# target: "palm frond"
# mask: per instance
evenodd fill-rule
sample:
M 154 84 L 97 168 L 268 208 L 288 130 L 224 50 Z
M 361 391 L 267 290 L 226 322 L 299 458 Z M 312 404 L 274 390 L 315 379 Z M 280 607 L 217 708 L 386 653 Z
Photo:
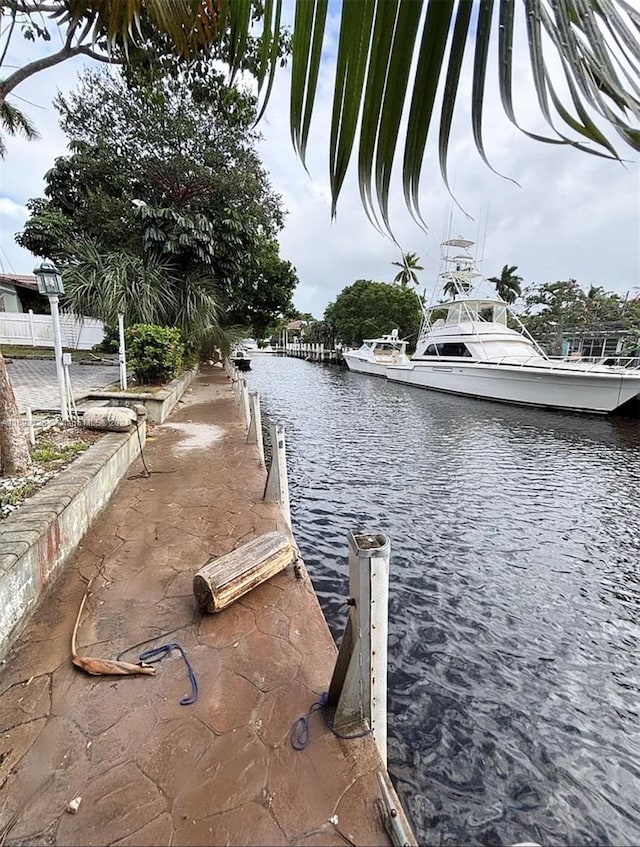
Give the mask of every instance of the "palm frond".
M 592 112 L 634 149 L 640 149 L 640 39 L 640 15 L 626 0 L 521 0 L 519 11 L 514 0 L 369 0 L 363 3 L 343 2 L 336 66 L 336 78 L 330 134 L 330 176 L 333 214 L 353 151 L 358 151 L 358 177 L 362 200 L 369 217 L 389 228 L 388 197 L 403 115 L 408 107 L 402 178 L 406 204 L 420 221 L 419 190 L 425 150 L 441 95 L 438 147 L 441 170 L 446 183 L 448 151 L 455 105 L 461 98 L 461 70 L 466 49 L 473 49 L 473 75 L 471 97 L 471 131 L 480 157 L 492 168 L 484 143 L 483 106 L 491 69 L 489 63 L 491 40 L 498 38 L 497 76 L 502 104 L 508 119 L 531 138 L 549 143 L 569 145 L 604 157 L 619 158 L 616 149 L 593 117 Z M 294 67 L 292 85 L 291 130 L 296 148 L 303 157 L 309 133 L 309 116 L 315 91 L 315 77 L 310 88 L 311 68 L 317 73 L 320 27 L 326 27 L 326 16 L 319 0 L 297 0 L 294 34 Z M 548 136 L 533 132 L 519 125 L 513 104 L 514 33 L 518 10 L 522 15 L 529 45 L 529 59 L 538 106 L 551 131 Z M 561 96 L 551 70 L 558 57 L 568 94 Z
M 3 138 L 4 134 L 13 136 L 18 135 L 22 135 L 28 140 L 34 140 L 39 138 L 40 136 L 32 121 L 20 110 L 10 103 L 5 99 L 0 104 L 0 158 L 4 158 L 6 151 L 6 145 Z
M 335 63 L 336 75 L 329 139 L 330 179 L 333 215 L 352 156 L 357 152 L 359 188 L 363 204 L 372 222 L 389 228 L 388 198 L 398 146 L 402 145 L 402 182 L 406 204 L 420 222 L 419 191 L 427 140 L 437 131 L 440 169 L 445 182 L 454 112 L 462 97 L 461 81 L 466 50 L 473 51 L 470 130 L 480 157 L 493 168 L 485 146 L 483 120 L 485 92 L 496 74 L 502 106 L 509 121 L 536 141 L 566 145 L 609 158 L 620 158 L 606 131 L 611 129 L 632 149 L 640 150 L 640 16 L 636 4 L 623 0 L 475 0 L 340 0 L 341 19 L 337 53 L 327 38 L 328 0 L 296 0 L 292 46 L 290 122 L 294 147 L 304 162 L 321 66 Z M 265 0 L 258 23 L 249 0 L 67 0 L 68 20 L 91 19 L 95 35 L 105 35 L 113 42 L 131 40 L 143 12 L 174 41 L 177 51 L 189 57 L 203 45 L 225 41 L 229 48 L 232 77 L 259 29 L 257 72 L 261 114 L 269 99 L 278 62 L 281 0 Z M 550 129 L 546 136 L 520 125 L 515 109 L 513 69 L 518 49 L 514 36 L 520 23 L 527 39 L 529 61 L 538 109 Z M 490 67 L 491 43 L 497 39 L 497 68 Z M 555 79 L 558 60 L 561 80 Z
M 137 322 L 166 324 L 175 314 L 177 303 L 175 287 L 170 284 L 171 278 L 170 268 L 154 260 L 145 261 L 137 255 L 125 251 L 103 252 L 92 241 L 82 241 L 73 245 L 74 259 L 63 267 L 65 286 L 65 305 L 77 315 L 86 315 L 98 318 L 111 325 L 117 323 L 118 314 L 124 314 L 127 325 Z
M 220 351 L 223 357 L 228 357 L 234 347 L 240 344 L 248 335 L 248 328 L 240 326 L 214 325 L 206 330 L 200 341 L 200 350 L 203 358 L 212 358 L 216 350 Z

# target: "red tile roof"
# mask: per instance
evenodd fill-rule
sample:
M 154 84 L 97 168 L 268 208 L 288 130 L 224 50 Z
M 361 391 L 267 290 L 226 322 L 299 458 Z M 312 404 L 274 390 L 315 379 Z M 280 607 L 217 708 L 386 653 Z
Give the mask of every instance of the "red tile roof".
M 37 290 L 37 284 L 35 275 L 29 274 L 0 274 L 0 282 L 12 284 L 15 286 L 33 290 Z

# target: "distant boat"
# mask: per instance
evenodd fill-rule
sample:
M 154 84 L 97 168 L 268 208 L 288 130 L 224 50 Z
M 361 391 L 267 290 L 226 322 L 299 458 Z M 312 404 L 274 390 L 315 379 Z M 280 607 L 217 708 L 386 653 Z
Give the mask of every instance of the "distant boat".
M 406 354 L 407 341 L 398 338 L 398 332 L 396 328 L 391 334 L 371 339 L 365 339 L 357 350 L 343 350 L 342 354 L 345 362 L 350 370 L 385 377 L 388 365 L 406 365 L 410 361 Z
M 240 348 L 235 350 L 230 357 L 235 366 L 241 371 L 249 371 L 251 368 L 251 358 L 246 351 Z
M 530 335 L 517 316 L 481 274 L 468 251 L 473 242 L 457 238 L 443 242 L 445 268 L 439 293 L 452 292 L 455 298 L 446 302 L 434 303 L 425 309 L 416 351 L 407 365 L 388 365 L 385 376 L 393 381 L 425 388 L 504 402 L 590 413 L 609 414 L 640 394 L 640 372 L 636 359 L 605 358 L 594 361 L 557 359 L 547 356 Z M 483 285 L 489 286 L 489 295 L 482 296 L 480 290 Z

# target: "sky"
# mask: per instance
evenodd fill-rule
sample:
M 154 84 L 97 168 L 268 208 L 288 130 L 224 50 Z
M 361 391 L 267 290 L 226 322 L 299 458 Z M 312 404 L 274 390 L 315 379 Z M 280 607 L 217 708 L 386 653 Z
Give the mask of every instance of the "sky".
M 471 70 L 465 65 L 461 100 L 456 108 L 449 162 L 451 184 L 460 212 L 441 181 L 434 142 L 428 147 L 423 172 L 421 195 L 423 213 L 429 228 L 426 233 L 414 223 L 404 205 L 399 168 L 392 182 L 391 219 L 397 243 L 377 232 L 362 210 L 356 176 L 351 167 L 338 203 L 336 220 L 332 220 L 328 170 L 329 126 L 332 104 L 332 71 L 329 63 L 322 65 L 305 171 L 290 143 L 288 112 L 288 68 L 278 74 L 271 101 L 259 127 L 262 137 L 258 148 L 276 191 L 282 195 L 288 214 L 280 237 L 281 255 L 296 267 L 300 281 L 294 297 L 296 308 L 321 318 L 326 307 L 343 288 L 360 278 L 391 282 L 398 269 L 391 264 L 407 251 L 416 252 L 424 269 L 419 274 L 421 289 L 431 290 L 437 281 L 441 240 L 458 234 L 477 242 L 482 271 L 488 276 L 499 275 L 503 264 L 516 265 L 525 286 L 573 278 L 584 286 L 597 285 L 624 294 L 640 285 L 640 155 L 612 136 L 625 161 L 624 165 L 564 147 L 531 141 L 510 124 L 501 109 L 493 74 L 487 91 L 485 105 L 485 146 L 492 165 L 509 179 L 498 176 L 485 165 L 474 148 L 467 105 Z M 74 59 L 32 77 L 18 88 L 14 102 L 36 122 L 41 140 L 7 139 L 7 156 L 0 166 L 0 267 L 4 273 L 30 273 L 38 260 L 13 241 L 28 215 L 25 203 L 31 197 L 42 196 L 45 172 L 67 148 L 51 102 L 57 91 L 72 90 L 85 61 Z M 544 131 L 529 79 L 526 49 L 515 50 L 514 83 L 517 116 L 531 131 Z M 33 44 L 17 45 L 9 61 L 19 66 L 34 55 Z M 332 18 L 328 30 L 328 46 L 335 49 L 338 21 Z

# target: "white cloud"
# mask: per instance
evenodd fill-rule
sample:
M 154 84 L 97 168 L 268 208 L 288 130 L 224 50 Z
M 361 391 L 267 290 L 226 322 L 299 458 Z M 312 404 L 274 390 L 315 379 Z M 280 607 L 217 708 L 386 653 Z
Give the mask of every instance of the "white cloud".
M 25 206 L 15 202 L 8 197 L 0 197 L 0 216 L 20 221 L 23 221 L 27 213 L 27 210 Z
M 520 187 L 492 173 L 482 162 L 473 145 L 468 111 L 461 102 L 456 113 L 450 152 L 450 177 L 456 197 L 473 221 L 455 209 L 452 230 L 477 240 L 483 247 L 485 273 L 493 275 L 506 263 L 518 265 L 526 284 L 574 277 L 585 284 L 593 283 L 622 292 L 640 284 L 640 171 L 635 153 L 619 143 L 621 153 L 635 160 L 624 166 L 570 149 L 534 142 L 517 131 L 504 117 L 493 82 L 486 99 L 485 118 L 486 150 L 495 168 L 519 182 Z M 399 258 L 399 247 L 373 229 L 362 210 L 354 168 L 350 168 L 338 205 L 337 219 L 331 222 L 328 171 L 329 126 L 332 92 L 329 70 L 323 65 L 308 152 L 309 177 L 295 155 L 289 139 L 288 69 L 278 76 L 272 100 L 260 126 L 264 138 L 259 148 L 276 190 L 282 194 L 289 213 L 281 238 L 281 254 L 296 266 L 301 282 L 295 297 L 297 307 L 321 317 L 326 304 L 358 277 L 390 281 L 395 273 L 391 263 Z M 44 175 L 56 156 L 65 154 L 65 141 L 50 103 L 57 89 L 68 90 L 75 86 L 76 75 L 83 62 L 77 60 L 41 74 L 23 85 L 17 93 L 44 108 L 24 107 L 36 121 L 43 137 L 38 143 L 10 139 L 0 185 L 0 195 L 15 205 L 15 216 L 3 214 L 0 257 L 17 272 L 32 270 L 34 258 L 13 243 L 13 234 L 20 226 L 19 211 L 29 197 L 41 195 Z M 425 268 L 420 279 L 430 288 L 438 271 L 439 243 L 453 206 L 440 178 L 435 143 L 428 149 L 423 173 L 422 204 L 430 229 L 425 235 L 405 210 L 398 172 L 394 180 L 390 205 L 395 235 L 403 250 L 417 251 Z M 528 76 L 526 50 L 519 51 L 514 73 L 517 116 L 528 129 L 546 132 L 530 89 L 522 87 Z M 332 20 L 330 39 L 335 42 L 338 27 Z M 470 84 L 468 67 L 464 84 Z

